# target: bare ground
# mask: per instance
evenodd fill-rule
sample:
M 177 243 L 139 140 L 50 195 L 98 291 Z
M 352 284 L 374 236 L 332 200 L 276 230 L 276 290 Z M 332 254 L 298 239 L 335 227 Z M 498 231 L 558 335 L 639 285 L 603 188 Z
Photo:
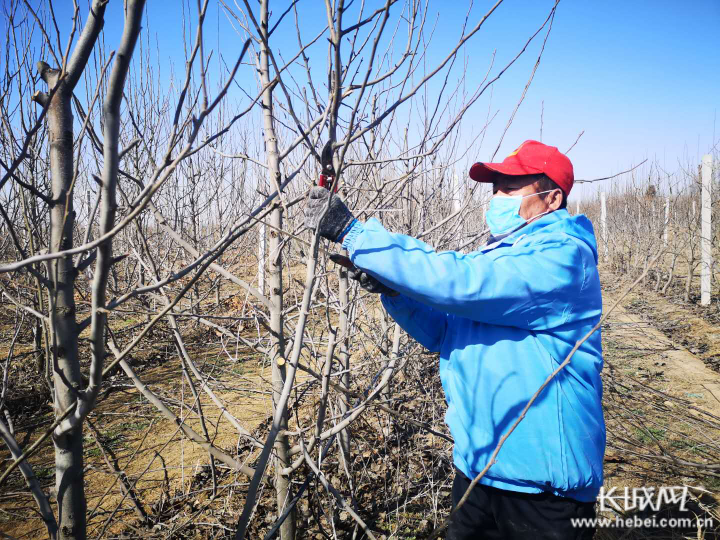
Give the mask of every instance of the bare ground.
M 109 517 L 113 515 L 113 524 L 106 532 L 112 533 L 127 528 L 135 518 L 134 504 L 123 492 L 116 475 L 106 464 L 103 454 L 130 478 L 134 490 L 146 511 L 160 514 L 177 511 L 178 501 L 187 510 L 208 499 L 212 487 L 204 482 L 210 479 L 207 452 L 181 436 L 176 425 L 162 417 L 136 390 L 118 376 L 115 390 L 104 399 L 90 416 L 91 423 L 102 426 L 100 439 L 102 450 L 98 447 L 90 430 L 85 429 L 86 447 L 85 459 L 88 508 L 89 512 L 88 535 L 92 538 L 98 537 Z M 251 433 L 267 419 L 270 408 L 269 395 L 259 393 L 255 388 L 268 388 L 261 380 L 269 377 L 269 369 L 260 369 L 255 365 L 224 366 L 215 389 L 229 411 Z M 181 395 L 184 407 L 174 407 L 175 412 L 197 432 L 202 433 L 200 423 L 188 407 L 194 407 L 194 399 L 182 376 L 179 361 L 170 361 L 143 371 L 142 378 L 152 390 L 173 405 Z M 44 538 L 42 523 L 36 519 L 17 519 L 31 503 L 31 499 L 18 495 L 3 498 L 0 508 L 0 530 L 17 538 Z M 228 421 L 220 418 L 208 396 L 201 392 L 201 401 L 206 411 L 211 411 L 207 418 L 209 433 L 215 445 L 233 456 L 238 454 L 238 433 Z M 53 447 L 49 443 L 32 461 L 36 472 L 51 493 L 53 488 Z M 219 480 L 231 494 L 230 484 L 244 485 L 246 479 L 219 467 Z M 41 421 L 37 419 L 29 425 L 34 431 L 33 439 L 50 426 L 51 414 L 48 410 Z M 17 477 L 2 489 L 17 493 L 22 491 L 21 479 Z M 24 437 L 25 423 L 21 422 L 16 425 L 17 432 Z M 221 390 L 223 378 L 229 386 Z
M 606 487 L 693 486 L 693 510 L 720 523 L 715 500 L 720 487 L 720 376 L 715 359 L 720 357 L 720 328 L 715 313 L 640 288 L 631 293 L 602 329 L 606 365 L 604 376 L 608 446 L 606 454 Z M 219 495 L 213 500 L 207 453 L 178 436 L 177 427 L 163 418 L 121 376 L 115 376 L 114 389 L 91 415 L 91 422 L 102 426 L 101 451 L 87 429 L 86 456 L 90 537 L 97 538 L 110 520 L 105 538 L 164 537 L 189 538 L 231 538 L 248 479 L 218 466 Z M 388 424 L 385 417 L 371 412 L 357 428 L 354 446 L 358 468 L 356 497 L 364 517 L 380 535 L 396 538 L 419 538 L 440 521 L 449 507 L 451 471 L 447 442 L 404 424 L 401 419 Z M 244 427 L 260 436 L 269 411 L 269 395 L 256 391 L 269 385 L 257 383 L 270 377 L 254 357 L 233 365 L 221 360 L 218 351 L 205 351 L 196 343 L 199 362 L 218 362 L 214 373 L 217 392 Z M 393 407 L 442 430 L 442 396 L 436 371 L 428 362 L 421 377 L 409 376 L 398 379 Z M 2 488 L 0 507 L 0 531 L 15 538 L 44 538 L 44 529 L 17 473 Z M 141 376 L 158 395 L 173 399 L 182 394 L 184 405 L 171 401 L 196 431 L 201 430 L 190 409 L 194 400 L 182 378 L 177 359 L 147 368 Z M 25 446 L 45 430 L 51 420 L 51 409 L 45 400 L 17 404 L 16 432 Z M 216 445 L 234 456 L 244 456 L 250 463 L 255 455 L 246 444 L 238 448 L 238 435 L 203 395 L 201 402 L 207 407 L 210 433 Z M 629 530 L 601 530 L 596 537 L 601 540 L 624 538 L 714 538 L 715 530 L 639 529 Z M 108 468 L 102 453 L 128 475 L 143 509 L 164 519 L 149 531 L 137 518 L 132 500 L 123 495 L 117 475 Z M 52 448 L 49 444 L 31 461 L 47 492 L 53 488 Z M 315 538 L 322 516 L 313 516 L 306 503 L 300 502 L 304 538 Z M 620 277 L 604 276 L 605 307 L 609 307 L 623 288 Z M 261 535 L 276 518 L 269 509 L 260 512 L 253 534 Z M 336 515 L 340 538 L 350 534 L 346 516 Z M 678 516 L 677 510 L 667 506 L 661 515 Z M 6 467 L 8 454 L 3 450 L 0 455 Z
M 711 531 L 696 527 L 686 530 L 673 529 L 600 530 L 596 538 L 715 538 L 719 530 L 720 520 L 717 510 L 717 495 L 720 490 L 720 445 L 720 376 L 703 354 L 717 352 L 719 327 L 710 323 L 715 307 L 705 309 L 676 303 L 676 299 L 663 297 L 640 286 L 634 290 L 609 318 L 603 329 L 605 411 L 608 433 L 608 445 L 605 459 L 606 489 L 642 488 L 666 486 L 691 486 L 692 508 L 697 515 L 711 518 L 715 524 Z M 604 280 L 604 304 L 607 309 L 627 285 L 617 276 L 606 276 Z M 687 513 L 667 505 L 659 517 L 687 517 Z M 652 517 L 652 511 L 626 513 L 625 517 Z M 708 345 L 700 349 L 694 346 L 700 339 Z M 614 519 L 618 514 L 610 512 L 605 515 Z

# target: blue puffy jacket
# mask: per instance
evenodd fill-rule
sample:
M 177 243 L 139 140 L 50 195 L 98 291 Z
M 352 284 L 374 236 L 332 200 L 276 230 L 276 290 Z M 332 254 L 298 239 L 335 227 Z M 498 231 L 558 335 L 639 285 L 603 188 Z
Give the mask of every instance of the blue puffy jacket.
M 499 440 L 550 373 L 564 360 L 572 348 L 598 321 L 603 307 L 597 265 L 597 247 L 591 222 L 584 216 L 572 216 L 560 209 L 537 220 L 496 243 L 473 253 L 437 252 L 420 240 L 386 231 L 377 219 L 355 223 L 342 241 L 354 264 L 401 294 L 394 297 L 382 296 L 383 306 L 407 333 L 431 351 L 440 353 L 440 375 L 448 405 L 446 420 L 454 439 L 454 463 L 470 479 L 477 475 L 486 465 Z M 546 388 L 505 443 L 495 462 L 480 482 L 501 489 L 532 493 L 546 491 L 581 501 L 594 501 L 602 484 L 605 429 L 602 408 L 602 364 L 601 338 L 599 330 L 578 349 L 571 361 Z

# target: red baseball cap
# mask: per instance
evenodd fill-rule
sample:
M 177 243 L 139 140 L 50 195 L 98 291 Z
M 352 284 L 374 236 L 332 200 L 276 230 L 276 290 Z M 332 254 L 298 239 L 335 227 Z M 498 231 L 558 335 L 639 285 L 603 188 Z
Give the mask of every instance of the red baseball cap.
M 527 140 L 500 163 L 474 163 L 470 169 L 469 174 L 471 179 L 480 182 L 493 182 L 497 174 L 514 176 L 544 173 L 548 177 L 554 181 L 568 197 L 574 182 L 573 166 L 568 157 L 561 153 L 557 147 L 549 146 L 534 140 Z

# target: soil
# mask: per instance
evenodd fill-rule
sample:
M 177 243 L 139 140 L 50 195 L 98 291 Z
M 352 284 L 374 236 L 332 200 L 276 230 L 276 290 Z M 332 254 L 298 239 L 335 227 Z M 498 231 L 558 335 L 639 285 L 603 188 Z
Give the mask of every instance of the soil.
M 176 501 L 190 499 L 197 505 L 207 500 L 210 494 L 210 486 L 205 485 L 210 476 L 207 452 L 179 434 L 177 426 L 160 415 L 123 377 L 115 376 L 117 388 L 101 401 L 89 418 L 94 425 L 102 425 L 102 445 L 110 460 L 132 480 L 141 477 L 133 488 L 148 511 L 159 513 L 177 511 Z M 120 505 L 119 520 L 106 532 L 117 532 L 133 521 L 135 516 L 132 503 L 123 493 L 114 473 L 109 469 L 89 430 L 85 429 L 86 449 L 85 456 L 87 495 L 89 513 L 88 536 L 94 538 L 98 536 L 110 514 Z M 260 381 L 270 377 L 269 369 L 260 369 L 256 367 L 223 365 L 214 389 L 231 414 L 251 433 L 267 419 L 271 407 L 269 395 L 258 394 L 253 388 L 267 388 L 267 383 Z M 188 409 L 194 405 L 194 400 L 177 361 L 170 361 L 143 371 L 142 378 L 151 390 L 170 404 L 180 394 L 185 405 L 182 417 L 197 433 L 203 433 L 200 423 Z M 0 530 L 16 538 L 45 538 L 43 523 L 37 519 L 17 520 L 18 510 L 33 502 L 30 498 L 14 496 L 3 500 L 0 506 Z M 238 434 L 229 422 L 213 413 L 209 415 L 207 428 L 215 446 L 235 457 L 238 453 Z M 50 443 L 32 459 L 34 469 L 47 492 L 54 492 L 53 449 Z M 46 404 L 46 413 L 32 422 L 18 422 L 15 427 L 22 440 L 33 440 L 50 425 L 51 411 Z M 24 487 L 18 475 L 14 475 L 2 489 L 17 494 Z M 225 466 L 219 472 L 223 484 L 233 481 L 246 482 L 246 477 L 233 478 Z M 200 389 L 201 402 L 205 410 L 218 411 L 210 400 Z M 175 413 L 180 415 L 180 408 L 173 407 Z
M 709 361 L 720 347 L 720 328 L 710 323 L 713 307 L 705 310 L 697 306 L 679 304 L 676 298 L 667 298 L 648 290 L 641 285 L 630 292 L 602 327 L 605 364 L 604 375 L 604 404 L 608 438 L 605 460 L 605 488 L 618 490 L 666 486 L 689 486 L 694 510 L 697 515 L 710 517 L 714 523 L 713 530 L 637 529 L 620 531 L 609 529 L 599 530 L 595 539 L 636 538 L 717 538 L 720 515 L 717 510 L 720 490 L 720 476 L 715 466 L 720 460 L 720 377 L 715 363 Z M 609 309 L 630 284 L 619 277 L 605 274 L 603 284 L 604 308 Z M 666 511 L 665 517 L 686 517 L 672 508 Z M 639 510 L 640 517 L 652 515 Z M 616 514 L 606 513 L 606 517 L 616 518 Z
M 675 304 L 659 296 L 650 294 L 644 290 L 631 291 L 623 304 L 619 305 L 603 329 L 605 339 L 612 339 L 628 346 L 637 353 L 642 352 L 641 362 L 628 364 L 639 373 L 646 372 L 645 378 L 664 378 L 664 384 L 660 384 L 660 389 L 670 394 L 687 399 L 696 405 L 720 417 L 720 344 L 720 327 L 711 325 L 702 317 L 694 313 L 692 307 Z M 609 291 L 606 286 L 603 305 L 608 309 L 617 296 L 617 291 Z M 612 355 L 605 350 L 606 369 L 618 368 Z M 629 369 L 626 362 L 623 367 Z

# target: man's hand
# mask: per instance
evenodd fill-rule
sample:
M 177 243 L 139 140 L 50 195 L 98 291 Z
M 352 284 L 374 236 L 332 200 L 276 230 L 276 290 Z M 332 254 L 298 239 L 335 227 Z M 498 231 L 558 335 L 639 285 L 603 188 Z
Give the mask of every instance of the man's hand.
M 357 268 L 348 271 L 348 276 L 359 283 L 362 288 L 371 293 L 384 294 L 390 296 L 398 296 L 397 292 L 391 289 L 372 276 L 361 270 Z
M 314 230 L 319 221 L 319 232 L 320 236 L 336 242 L 341 241 L 340 237 L 350 223 L 355 218 L 338 196 L 333 196 L 327 213 L 323 216 L 330 193 L 326 188 L 316 186 L 311 189 L 305 211 L 305 225 L 309 228 Z

